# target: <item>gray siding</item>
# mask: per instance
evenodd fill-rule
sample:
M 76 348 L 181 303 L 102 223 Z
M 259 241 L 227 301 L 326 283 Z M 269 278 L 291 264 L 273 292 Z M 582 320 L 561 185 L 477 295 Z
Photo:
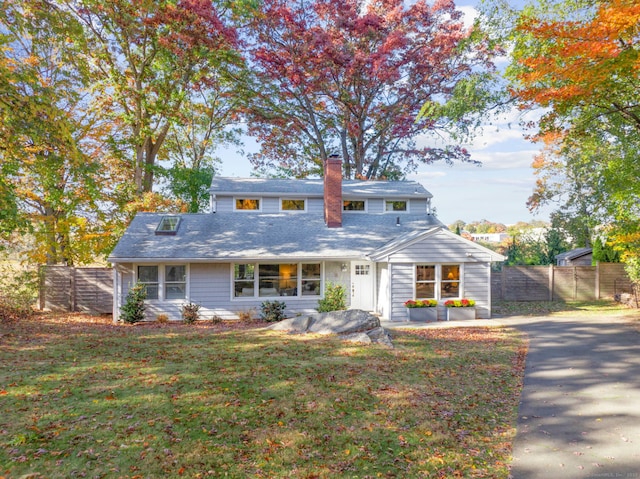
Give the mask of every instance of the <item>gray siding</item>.
M 162 301 L 147 301 L 146 320 L 155 320 L 159 314 L 167 314 L 171 320 L 181 320 L 181 306 L 188 301 L 201 305 L 201 319 L 210 319 L 214 316 L 218 316 L 224 319 L 237 319 L 240 312 L 251 312 L 255 317 L 259 316 L 262 303 L 269 300 L 284 301 L 287 305 L 285 313 L 289 316 L 293 316 L 299 313 L 307 313 L 317 311 L 319 297 L 233 298 L 231 288 L 231 268 L 229 263 L 190 263 L 188 267 L 188 297 L 184 300 Z M 324 265 L 324 281 L 343 285 L 347 293 L 347 302 L 349 305 L 349 271 L 343 272 L 340 262 L 329 262 Z M 132 264 L 118 264 L 119 280 L 116 286 L 121 292 L 116 291 L 116 297 L 120 297 L 119 308 L 134 280 Z
M 306 214 L 323 214 L 324 208 L 324 202 L 322 198 L 308 198 L 301 196 L 263 197 L 248 194 L 243 197 L 252 198 L 261 198 L 261 212 L 267 214 L 280 213 L 280 202 L 282 198 L 287 198 L 306 199 L 307 207 Z M 234 212 L 234 196 L 217 196 L 216 199 L 217 202 L 216 207 L 217 212 Z M 305 213 L 294 211 L 285 213 L 298 214 Z M 240 198 L 244 196 L 240 194 L 235 197 Z
M 398 264 L 394 263 L 389 265 L 390 270 L 391 292 L 391 313 L 389 319 L 392 321 L 403 321 L 407 319 L 406 309 L 403 304 L 406 301 L 413 298 L 414 292 L 414 264 Z
M 406 319 L 406 310 L 402 303 L 414 297 L 414 269 L 416 263 L 443 264 L 462 264 L 462 296 L 476 301 L 477 318 L 489 318 L 491 309 L 490 286 L 490 270 L 489 255 L 475 248 L 464 241 L 454 236 L 441 233 L 436 233 L 410 245 L 389 256 L 390 268 L 390 278 L 392 289 L 390 321 L 401 321 Z M 446 313 L 444 306 L 438 305 L 438 319 L 446 319 Z
M 397 262 L 403 262 L 444 263 L 449 262 L 456 263 L 460 263 L 468 261 L 475 262 L 490 262 L 489 255 L 480 251 L 472 245 L 470 245 L 460 238 L 442 232 L 438 232 L 421 241 L 411 244 L 402 250 L 392 255 L 392 261 Z M 473 255 L 468 258 L 467 254 Z

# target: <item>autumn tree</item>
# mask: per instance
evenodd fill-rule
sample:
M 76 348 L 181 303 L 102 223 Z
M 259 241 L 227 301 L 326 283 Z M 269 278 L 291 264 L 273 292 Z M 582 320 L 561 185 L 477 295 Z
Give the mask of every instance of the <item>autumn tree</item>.
M 1 1 L 0 28 L 4 32 L 0 40 L 0 163 L 3 175 L 0 185 L 3 212 L 0 218 L 1 229 L 6 232 L 31 233 L 35 238 L 35 246 L 27 253 L 33 262 L 51 264 L 62 263 L 71 264 L 89 262 L 101 234 L 96 228 L 99 175 L 99 165 L 90 133 L 96 125 L 94 118 L 86 108 L 86 93 L 82 72 L 69 67 L 70 62 L 56 33 L 61 28 L 72 28 L 73 22 L 62 11 L 51 16 L 24 7 L 21 2 Z
M 517 14 L 513 36 L 513 60 L 508 72 L 512 85 L 512 92 L 524 108 L 545 108 L 539 127 L 539 138 L 555 137 L 551 155 L 548 148 L 534 165 L 539 173 L 538 185 L 531 201 L 531 205 L 560 200 L 559 217 L 564 213 L 565 223 L 573 219 L 592 230 L 597 225 L 611 227 L 613 236 L 631 264 L 640 262 L 632 259 L 638 254 L 635 247 L 640 215 L 640 179 L 637 173 L 637 160 L 640 149 L 640 104 L 637 93 L 640 86 L 640 4 L 634 0 L 581 0 L 543 2 L 530 6 Z
M 345 178 L 399 178 L 419 165 L 438 161 L 471 161 L 468 151 L 449 139 L 468 134 L 490 101 L 488 86 L 493 68 L 491 60 L 495 50 L 478 29 L 466 28 L 452 1 L 444 0 L 430 4 L 422 0 L 408 4 L 400 0 L 305 0 L 298 2 L 265 0 L 248 33 L 253 80 L 244 83 L 249 132 L 258 138 L 262 150 L 251 159 L 256 168 L 268 166 L 295 177 L 321 173 L 323 161 L 334 152 L 343 157 Z
M 114 155 L 124 160 L 132 173 L 133 197 L 152 191 L 158 156 L 172 126 L 180 120 L 181 111 L 193 87 L 206 85 L 208 76 L 214 71 L 238 60 L 233 53 L 237 41 L 235 30 L 226 23 L 223 12 L 208 0 L 114 0 L 107 2 L 100 0 L 49 0 L 50 6 L 70 13 L 83 28 L 83 34 L 69 37 L 74 41 L 78 59 L 88 65 L 95 92 L 95 106 L 106 113 L 119 128 L 111 143 Z

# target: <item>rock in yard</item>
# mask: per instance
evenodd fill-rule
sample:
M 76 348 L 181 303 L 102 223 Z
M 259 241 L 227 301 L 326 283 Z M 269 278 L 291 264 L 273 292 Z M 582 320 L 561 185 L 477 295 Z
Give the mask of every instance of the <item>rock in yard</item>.
M 348 310 L 323 313 L 318 313 L 286 319 L 266 328 L 277 331 L 288 331 L 294 333 L 304 333 L 337 334 L 350 341 L 362 342 L 368 344 L 372 342 L 393 346 L 387 333 L 380 325 L 379 318 L 364 310 Z

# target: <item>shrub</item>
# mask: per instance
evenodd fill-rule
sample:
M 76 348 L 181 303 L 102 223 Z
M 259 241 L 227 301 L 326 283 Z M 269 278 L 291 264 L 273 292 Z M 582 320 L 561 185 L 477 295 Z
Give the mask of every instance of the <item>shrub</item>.
M 12 268 L 3 267 L 0 271 L 1 276 L 0 279 L 0 322 L 17 321 L 22 319 L 26 319 L 34 315 L 33 306 L 36 302 L 38 290 L 38 275 L 36 271 L 32 270 L 16 270 Z
M 238 312 L 238 318 L 242 321 L 248 322 L 252 321 L 254 316 L 255 312 L 252 308 L 248 310 L 243 310 Z
M 146 298 L 146 289 L 144 284 L 136 283 L 129 291 L 125 300 L 125 301 L 120 310 L 121 312 L 120 319 L 129 324 L 133 324 L 144 320 L 146 306 L 144 302 Z
M 279 301 L 264 301 L 261 306 L 261 319 L 266 322 L 277 322 L 282 320 L 285 318 L 284 311 L 286 307 L 286 303 Z
M 199 312 L 201 308 L 201 305 L 193 303 L 182 304 L 181 312 L 183 321 L 188 324 L 193 324 L 198 320 L 200 315 Z
M 223 318 L 220 316 L 216 314 L 214 314 L 211 319 L 211 322 L 214 324 L 219 324 L 223 322 Z
M 342 310 L 346 310 L 346 291 L 343 285 L 327 283 L 324 297 L 318 301 L 318 312 L 326 312 Z
M 169 319 L 167 314 L 163 314 L 162 312 L 162 314 L 158 314 L 156 317 L 156 322 L 161 323 L 159 324 L 164 324 L 168 323 Z

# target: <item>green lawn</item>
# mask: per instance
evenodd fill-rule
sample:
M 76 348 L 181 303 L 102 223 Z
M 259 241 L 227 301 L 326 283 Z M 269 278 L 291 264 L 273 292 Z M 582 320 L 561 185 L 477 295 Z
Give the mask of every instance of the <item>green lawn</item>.
M 560 316 L 566 317 L 579 316 L 607 316 L 628 317 L 632 319 L 639 317 L 638 310 L 632 309 L 610 300 L 602 300 L 598 301 L 575 301 L 571 302 L 549 301 L 533 301 L 529 302 L 501 301 L 495 302 L 492 306 L 492 311 L 494 315 L 501 316 Z
M 395 349 L 350 344 L 334 337 L 296 336 L 253 329 L 229 329 L 229 325 L 115 325 L 81 316 L 61 317 L 39 316 L 36 320 L 0 325 L 0 477 L 104 477 L 358 478 L 465 477 L 507 478 L 524 362 L 524 344 L 514 332 L 496 328 L 449 329 L 393 333 Z

